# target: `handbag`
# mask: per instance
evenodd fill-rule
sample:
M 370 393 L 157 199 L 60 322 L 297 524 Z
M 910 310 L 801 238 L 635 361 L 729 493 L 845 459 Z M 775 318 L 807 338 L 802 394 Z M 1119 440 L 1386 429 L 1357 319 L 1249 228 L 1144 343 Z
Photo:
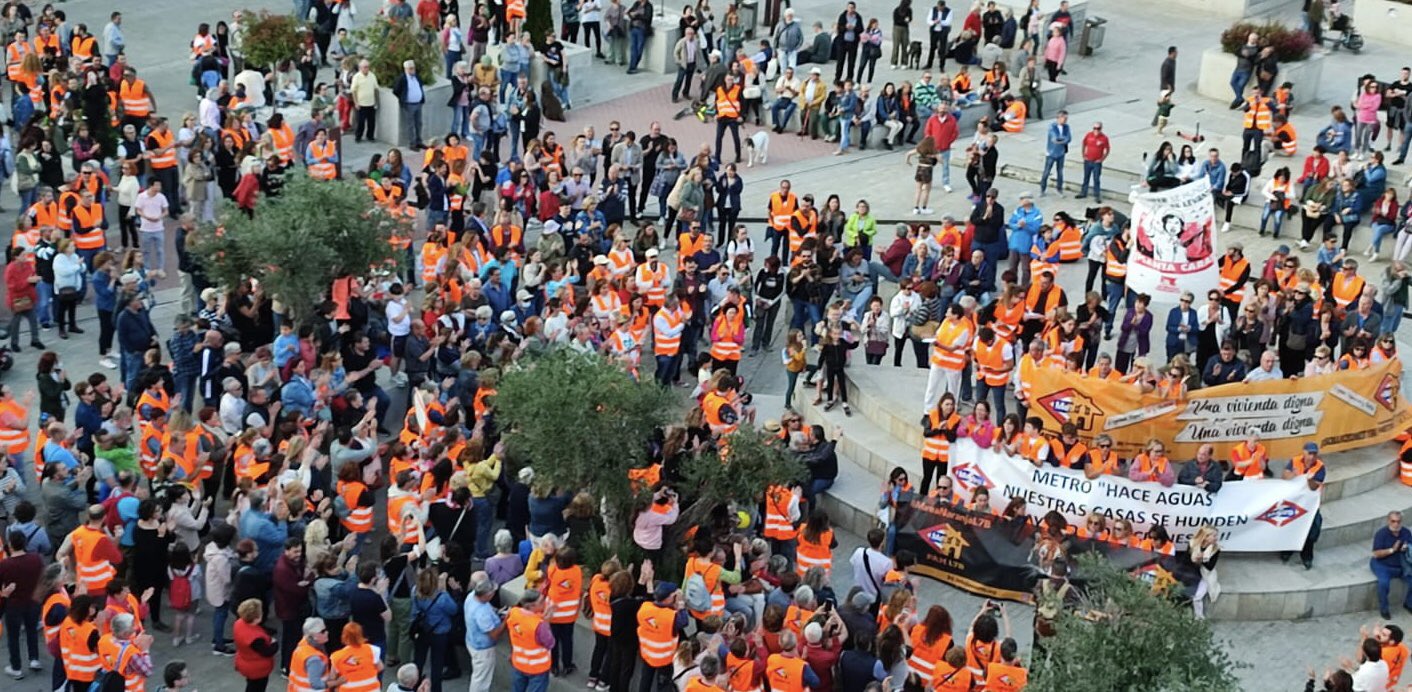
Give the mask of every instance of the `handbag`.
M 68 286 L 57 289 L 57 297 L 62 300 L 73 300 L 78 294 L 78 289 L 75 287 L 66 287 Z
M 428 559 L 434 563 L 440 561 L 444 551 L 444 547 L 442 537 L 436 536 L 428 541 L 425 548 Z M 468 504 L 463 509 L 457 520 L 453 526 L 451 533 L 447 536 L 447 540 L 453 539 L 462 522 L 472 506 Z
M 15 312 L 24 312 L 30 310 L 34 307 L 34 300 L 28 296 L 20 296 L 12 300 L 12 310 Z

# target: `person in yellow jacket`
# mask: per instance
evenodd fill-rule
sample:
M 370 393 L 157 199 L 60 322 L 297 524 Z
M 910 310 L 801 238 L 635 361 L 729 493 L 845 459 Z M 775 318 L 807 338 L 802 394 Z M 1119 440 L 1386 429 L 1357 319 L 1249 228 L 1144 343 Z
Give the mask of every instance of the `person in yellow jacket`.
M 478 558 L 485 559 L 493 555 L 491 542 L 493 525 L 494 505 L 488 497 L 501 474 L 504 443 L 498 441 L 489 457 L 480 458 L 483 448 L 477 439 L 473 438 L 467 445 L 459 460 L 467 475 L 467 483 L 473 499 L 473 512 L 476 523 L 475 553 Z

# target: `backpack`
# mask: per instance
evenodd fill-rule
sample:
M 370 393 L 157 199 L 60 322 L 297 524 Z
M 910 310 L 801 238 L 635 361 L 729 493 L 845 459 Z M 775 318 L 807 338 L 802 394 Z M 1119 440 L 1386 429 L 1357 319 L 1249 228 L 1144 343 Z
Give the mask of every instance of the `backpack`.
M 168 587 L 171 608 L 182 611 L 188 610 L 193 605 L 193 588 L 191 578 L 194 571 L 194 566 L 188 566 L 184 572 L 178 572 L 168 569 L 170 582 Z
M 688 610 L 698 612 L 705 612 L 711 610 L 711 594 L 707 587 L 704 577 L 699 573 L 695 573 L 686 579 L 683 591 L 685 603 Z
M 1261 152 L 1257 150 L 1253 150 L 1248 152 L 1242 157 L 1241 164 L 1243 170 L 1248 173 L 1252 180 L 1260 175 L 1263 167 L 1263 158 Z
M 126 686 L 126 681 L 120 672 L 100 669 L 88 687 L 86 692 L 122 692 Z M 117 658 L 120 663 L 124 654 L 130 643 L 122 643 Z
M 127 497 L 133 497 L 133 493 L 118 490 L 111 495 L 102 503 L 106 511 L 103 522 L 104 528 L 110 531 L 116 531 L 117 528 L 125 525 L 118 508 L 119 501 Z

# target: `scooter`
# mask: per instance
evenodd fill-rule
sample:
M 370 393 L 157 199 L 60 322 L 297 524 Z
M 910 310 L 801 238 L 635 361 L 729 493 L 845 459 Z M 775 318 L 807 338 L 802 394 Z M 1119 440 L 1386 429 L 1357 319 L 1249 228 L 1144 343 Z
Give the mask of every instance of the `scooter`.
M 1356 54 L 1360 52 L 1365 42 L 1362 36 L 1353 25 L 1350 18 L 1346 15 L 1338 15 L 1323 34 L 1324 43 L 1331 43 L 1333 50 L 1337 51 L 1341 46 Z

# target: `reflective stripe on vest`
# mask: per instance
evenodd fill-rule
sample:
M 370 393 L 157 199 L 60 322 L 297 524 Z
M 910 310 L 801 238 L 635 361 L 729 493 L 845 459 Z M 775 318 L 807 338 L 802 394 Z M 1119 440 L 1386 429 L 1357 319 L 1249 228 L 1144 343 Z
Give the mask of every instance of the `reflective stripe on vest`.
M 540 616 L 518 607 L 510 609 L 505 624 L 510 637 L 512 666 L 518 671 L 526 675 L 538 675 L 548 672 L 551 667 L 551 656 L 548 649 L 540 645 L 536 637 L 536 631 L 543 620 Z
M 124 81 L 119 84 L 119 97 L 121 101 L 124 115 L 135 117 L 147 116 L 150 112 L 150 101 L 147 96 L 145 83 L 140 79 L 136 79 L 131 82 Z

